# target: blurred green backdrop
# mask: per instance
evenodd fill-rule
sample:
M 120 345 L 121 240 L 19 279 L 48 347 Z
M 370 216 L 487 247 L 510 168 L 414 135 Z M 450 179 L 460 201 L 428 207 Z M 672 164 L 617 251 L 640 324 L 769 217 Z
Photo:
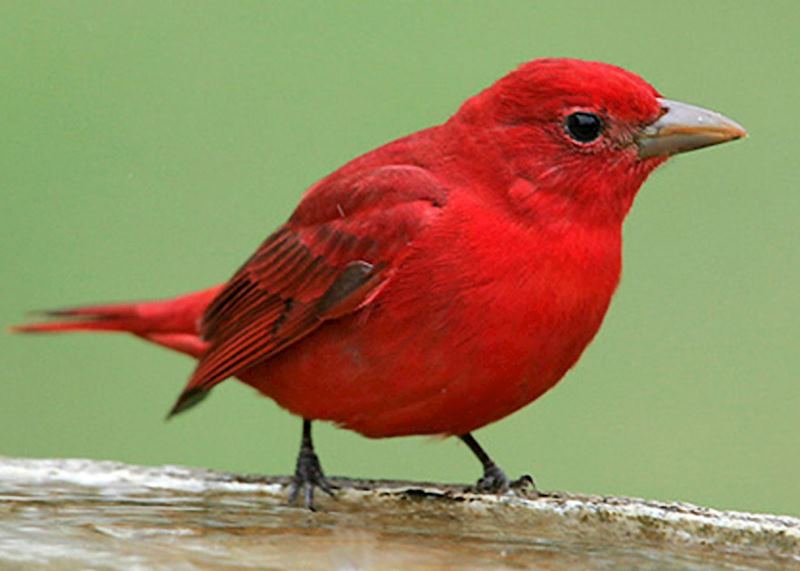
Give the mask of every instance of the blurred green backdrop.
M 25 310 L 93 302 L 169 296 L 223 281 L 291 211 L 304 188 L 345 161 L 393 138 L 445 120 L 459 103 L 525 60 L 549 54 L 610 61 L 642 74 L 669 97 L 711 107 L 740 121 L 752 133 L 749 140 L 679 157 L 648 181 L 626 225 L 625 276 L 604 328 L 575 371 L 546 398 L 476 435 L 511 475 L 531 471 L 543 488 L 688 501 L 726 508 L 800 514 L 798 289 L 800 285 L 797 96 L 800 86 L 800 2 L 403 2 L 5 2 L 0 3 L 0 182 L 3 194 L 0 320 L 5 325 L 25 320 Z M 286 473 L 293 468 L 300 422 L 244 386 L 225 382 L 199 410 L 166 424 L 162 420 L 193 366 L 188 359 L 123 336 L 0 337 L 3 371 L 0 405 L 0 455 L 90 457 L 149 464 L 175 463 L 251 472 Z M 329 474 L 473 482 L 480 468 L 460 443 L 417 438 L 376 441 L 320 425 L 316 444 Z

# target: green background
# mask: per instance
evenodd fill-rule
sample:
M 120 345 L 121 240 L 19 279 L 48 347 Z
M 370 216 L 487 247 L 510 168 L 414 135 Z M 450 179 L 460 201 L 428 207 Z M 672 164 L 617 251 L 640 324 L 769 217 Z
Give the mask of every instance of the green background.
M 533 405 L 476 435 L 511 475 L 532 471 L 542 488 L 695 502 L 722 508 L 800 514 L 798 287 L 800 283 L 797 94 L 800 90 L 800 2 L 416 2 L 395 3 L 143 2 L 4 2 L 0 3 L 0 185 L 3 197 L 0 320 L 5 326 L 25 319 L 25 310 L 84 303 L 168 296 L 223 281 L 292 210 L 304 188 L 349 159 L 389 140 L 444 120 L 465 99 L 527 59 L 551 54 L 609 61 L 642 74 L 667 96 L 722 111 L 749 128 L 751 139 L 679 157 L 651 177 L 638 199 L 625 228 L 625 276 L 603 330 L 561 386 Z M 286 473 L 293 468 L 300 422 L 238 382 L 227 382 L 198 410 L 166 424 L 162 419 L 193 367 L 188 359 L 125 336 L 1 337 L 2 393 L 0 400 L 0 455 L 90 457 L 149 464 L 175 463 L 251 472 Z M 415 438 L 375 441 L 320 425 L 316 444 L 329 474 L 471 482 L 480 474 L 476 460 L 456 441 Z

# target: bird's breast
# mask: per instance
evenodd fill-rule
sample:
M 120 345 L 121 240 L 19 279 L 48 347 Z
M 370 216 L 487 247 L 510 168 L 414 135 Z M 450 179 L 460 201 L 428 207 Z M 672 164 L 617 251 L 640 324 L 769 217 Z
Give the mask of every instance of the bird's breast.
M 438 329 L 450 350 L 459 350 L 466 362 L 477 362 L 476 367 L 481 370 L 488 364 L 492 370 L 483 372 L 501 382 L 518 385 L 521 390 L 539 394 L 558 380 L 577 359 L 599 328 L 619 280 L 621 263 L 620 228 L 582 225 L 568 222 L 557 226 L 536 227 L 515 223 L 502 214 L 483 212 L 479 215 L 470 211 L 461 216 L 469 222 L 441 230 L 443 235 L 429 238 L 433 243 L 429 247 L 437 252 L 399 287 L 403 289 L 407 304 L 426 308 L 419 316 L 427 316 L 431 334 Z

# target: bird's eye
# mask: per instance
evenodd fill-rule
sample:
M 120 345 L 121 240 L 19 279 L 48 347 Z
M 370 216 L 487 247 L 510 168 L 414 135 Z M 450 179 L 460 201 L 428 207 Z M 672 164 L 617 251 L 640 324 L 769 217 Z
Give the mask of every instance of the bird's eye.
M 575 112 L 567 117 L 565 123 L 565 129 L 568 135 L 574 140 L 581 143 L 588 143 L 598 138 L 603 130 L 603 122 L 597 115 L 585 112 Z

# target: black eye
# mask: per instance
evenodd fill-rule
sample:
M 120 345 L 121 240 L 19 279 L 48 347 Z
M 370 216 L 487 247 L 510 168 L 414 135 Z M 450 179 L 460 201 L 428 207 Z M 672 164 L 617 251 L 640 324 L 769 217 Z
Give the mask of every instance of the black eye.
M 568 135 L 576 141 L 583 143 L 588 143 L 598 138 L 601 133 L 603 128 L 603 124 L 600 118 L 595 114 L 584 112 L 575 112 L 567 117 L 565 123 L 565 128 Z

